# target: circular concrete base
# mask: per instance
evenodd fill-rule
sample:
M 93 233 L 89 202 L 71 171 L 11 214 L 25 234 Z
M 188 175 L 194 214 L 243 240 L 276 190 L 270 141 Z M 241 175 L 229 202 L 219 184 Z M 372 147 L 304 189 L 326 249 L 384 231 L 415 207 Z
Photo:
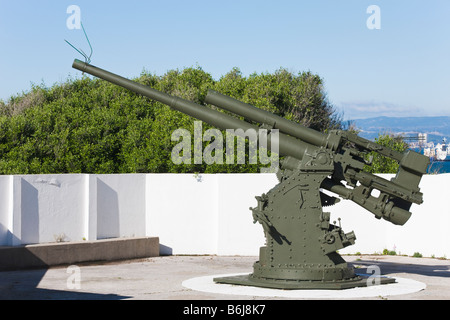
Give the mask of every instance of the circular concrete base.
M 335 298 L 339 299 L 346 298 L 351 298 L 384 297 L 394 295 L 402 295 L 417 292 L 426 288 L 425 284 L 414 280 L 395 277 L 396 283 L 353 288 L 341 290 L 285 290 L 246 286 L 223 284 L 214 283 L 213 278 L 220 277 L 241 275 L 243 274 L 228 274 L 226 275 L 213 275 L 194 278 L 186 280 L 181 284 L 185 287 L 197 291 L 213 293 L 236 295 L 243 295 L 267 297 L 296 298 L 316 298 L 320 299 L 329 298 Z

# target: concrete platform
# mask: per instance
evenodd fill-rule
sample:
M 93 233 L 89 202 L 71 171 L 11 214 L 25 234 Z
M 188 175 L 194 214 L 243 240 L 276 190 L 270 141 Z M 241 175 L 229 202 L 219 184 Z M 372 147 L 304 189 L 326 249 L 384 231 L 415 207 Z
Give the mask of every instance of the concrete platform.
M 204 302 L 211 300 L 321 300 L 325 299 L 366 300 L 450 300 L 450 260 L 393 256 L 361 255 L 363 256 L 342 256 L 363 274 L 367 268 L 377 266 L 383 275 L 423 284 L 422 288 L 413 292 L 380 293 L 372 296 L 350 296 L 344 293 L 340 295 L 334 290 L 335 296 L 320 295 L 297 297 L 286 297 L 280 295 L 240 294 L 236 291 L 226 293 L 210 292 L 195 290 L 183 285 L 186 281 L 200 277 L 252 272 L 252 264 L 258 257 L 224 256 L 165 256 L 117 262 L 106 262 L 102 264 L 80 264 L 76 266 L 63 266 L 43 269 L 0 272 L 0 299 L 78 300 L 119 300 L 123 299 L 142 300 L 199 300 Z
M 0 247 L 0 271 L 33 268 L 51 267 L 51 266 L 75 264 L 99 261 L 109 261 L 126 260 L 140 258 L 145 258 L 159 256 L 159 237 L 140 237 L 138 238 L 116 238 L 92 241 L 74 242 L 65 242 L 7 247 Z

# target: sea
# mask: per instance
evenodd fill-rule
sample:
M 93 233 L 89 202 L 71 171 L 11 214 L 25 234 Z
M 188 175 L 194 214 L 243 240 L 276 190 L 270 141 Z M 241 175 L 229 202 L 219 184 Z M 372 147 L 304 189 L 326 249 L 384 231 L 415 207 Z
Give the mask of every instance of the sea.
M 448 157 L 443 161 L 436 160 L 432 159 L 430 159 L 430 165 L 428 166 L 427 173 L 431 174 L 435 174 L 450 173 L 450 156 L 446 156 Z M 414 148 L 410 149 L 421 154 L 423 154 L 423 149 Z
M 443 161 L 431 161 L 431 164 L 428 166 L 427 173 L 433 174 L 450 173 L 450 160 L 447 160 Z

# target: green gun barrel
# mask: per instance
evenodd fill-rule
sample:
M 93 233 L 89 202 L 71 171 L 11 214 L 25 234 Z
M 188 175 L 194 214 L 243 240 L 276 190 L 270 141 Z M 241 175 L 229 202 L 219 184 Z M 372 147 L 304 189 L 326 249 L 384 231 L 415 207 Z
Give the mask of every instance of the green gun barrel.
M 284 133 L 316 146 L 326 147 L 332 150 L 336 150 L 339 145 L 339 136 L 331 134 L 324 134 L 315 130 L 306 127 L 299 124 L 266 111 L 224 95 L 210 89 L 205 99 L 205 102 L 242 116 L 248 119 L 259 123 L 263 123 L 279 130 Z
M 255 130 L 258 134 L 260 127 L 250 124 L 237 118 L 225 114 L 202 105 L 162 92 L 115 74 L 89 64 L 79 60 L 75 59 L 72 66 L 74 68 L 112 83 L 167 105 L 173 109 L 205 122 L 219 129 L 225 130 L 228 129 L 241 129 L 246 132 L 248 129 Z M 278 146 L 279 154 L 294 157 L 298 159 L 302 159 L 305 152 L 316 148 L 309 144 L 292 137 L 279 133 Z M 272 139 L 270 132 L 268 135 L 267 148 L 278 141 Z

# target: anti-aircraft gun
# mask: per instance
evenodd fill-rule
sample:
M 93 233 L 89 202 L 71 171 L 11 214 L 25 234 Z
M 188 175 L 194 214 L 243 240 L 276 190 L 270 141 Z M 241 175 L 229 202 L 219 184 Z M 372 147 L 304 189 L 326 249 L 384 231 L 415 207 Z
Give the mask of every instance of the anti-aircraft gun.
M 266 240 L 266 245 L 260 248 L 259 260 L 254 263 L 252 275 L 215 278 L 214 282 L 243 285 L 287 289 L 342 289 L 368 285 L 366 279 L 355 273 L 353 267 L 349 266 L 336 251 L 355 243 L 355 232 L 344 233 L 341 227 L 330 222 L 330 213 L 322 211 L 323 207 L 335 204 L 339 199 L 322 191 L 326 190 L 344 199 L 351 200 L 375 215 L 397 225 L 404 225 L 411 216 L 410 208 L 412 204 L 421 204 L 423 200 L 419 187 L 419 183 L 429 164 L 429 158 L 410 150 L 402 153 L 366 140 L 351 132 L 337 130 L 324 134 L 250 105 L 210 90 L 205 99 L 205 103 L 224 109 L 248 120 L 244 122 L 238 118 L 202 105 L 170 95 L 114 74 L 76 59 L 73 64 L 74 68 L 165 104 L 176 110 L 223 130 L 227 129 L 258 130 L 262 129 L 269 130 L 267 137 L 267 146 L 276 144 L 280 155 L 284 156 L 277 174 L 279 183 L 266 193 L 256 197 L 257 206 L 251 209 L 254 220 L 262 225 Z M 389 180 L 364 171 L 364 166 L 371 163 L 366 156 L 370 151 L 398 161 L 400 167 L 395 177 Z M 393 278 L 381 277 L 380 284 L 395 282 Z

